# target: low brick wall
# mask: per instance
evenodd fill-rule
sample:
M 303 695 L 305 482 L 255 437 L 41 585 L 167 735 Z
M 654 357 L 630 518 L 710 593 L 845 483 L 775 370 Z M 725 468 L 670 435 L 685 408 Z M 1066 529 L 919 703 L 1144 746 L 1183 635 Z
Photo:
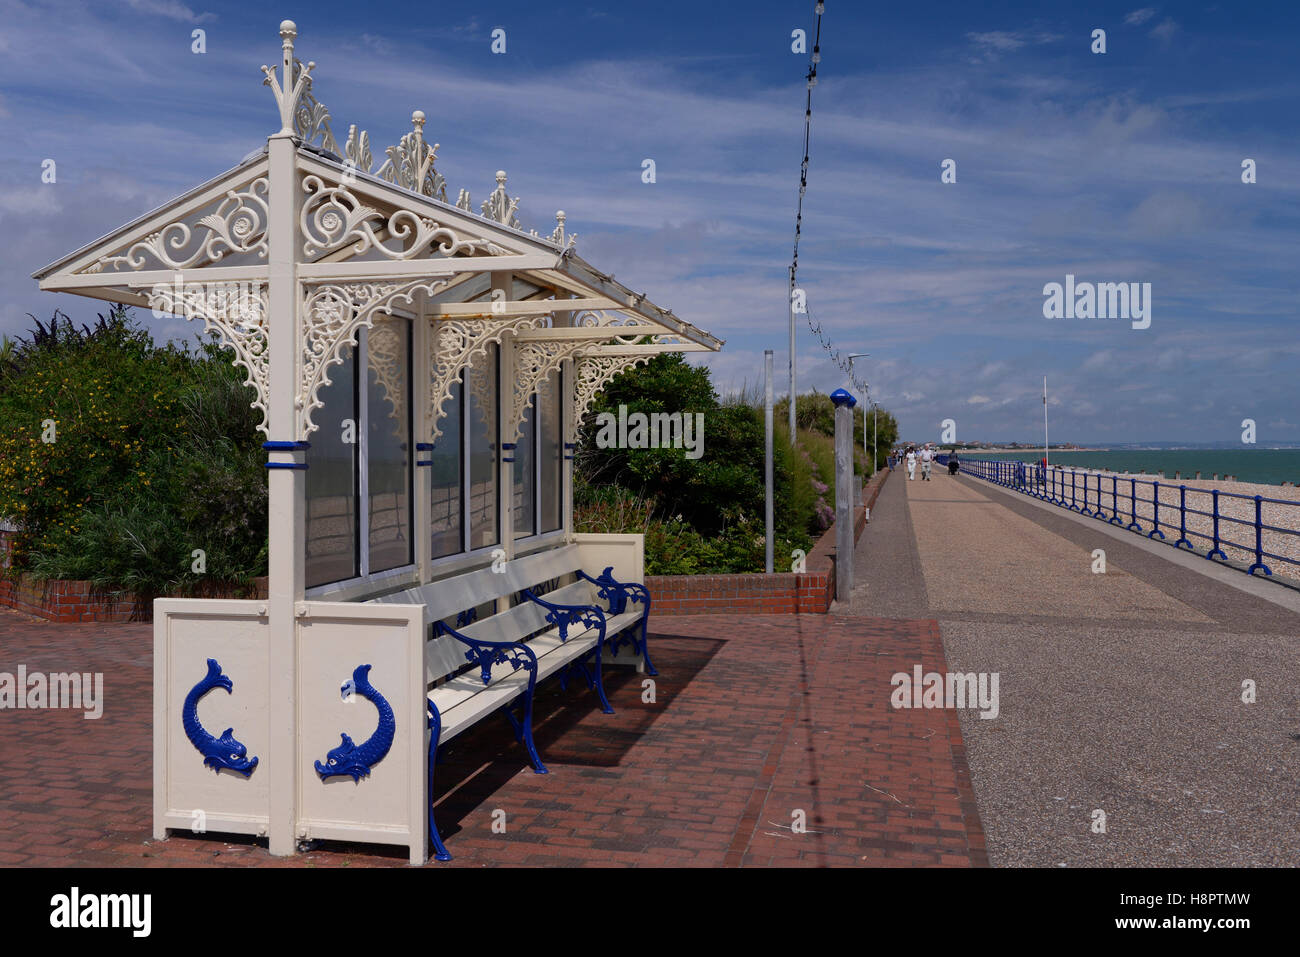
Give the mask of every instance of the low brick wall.
M 28 574 L 13 577 L 0 576 L 0 605 L 40 618 L 60 623 L 147 621 L 152 620 L 152 603 L 126 599 L 96 591 L 90 582 L 63 580 L 37 581 Z M 254 597 L 266 598 L 267 592 L 267 579 L 254 579 L 253 587 L 248 593 L 238 594 L 228 588 L 220 588 L 193 597 L 217 598 Z
M 652 614 L 826 614 L 835 596 L 835 529 L 833 525 L 822 536 L 807 557 L 805 573 L 775 573 L 771 575 L 754 573 L 686 576 L 647 576 L 645 583 L 652 596 Z M 858 540 L 866 524 L 866 511 L 873 507 L 890 470 L 884 469 L 872 477 L 864 492 L 863 505 L 854 510 L 854 542 Z

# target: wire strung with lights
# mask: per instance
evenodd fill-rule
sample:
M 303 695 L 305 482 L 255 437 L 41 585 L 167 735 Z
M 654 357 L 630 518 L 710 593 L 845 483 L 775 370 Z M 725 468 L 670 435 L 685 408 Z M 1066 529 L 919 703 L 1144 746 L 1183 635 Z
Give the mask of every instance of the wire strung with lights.
M 824 13 L 824 2 L 818 1 L 815 7 L 816 22 L 809 69 L 806 76 L 807 84 L 802 161 L 800 171 L 800 179 L 792 260 L 789 274 L 790 278 L 789 296 L 793 297 L 796 284 L 799 248 L 802 226 L 802 207 L 807 187 L 807 180 L 810 158 L 811 100 L 813 87 L 817 84 L 817 69 L 821 59 L 820 50 L 820 33 L 822 17 Z M 829 357 L 856 388 L 865 394 L 867 386 L 854 376 L 851 362 L 828 340 L 819 322 L 815 321 L 805 302 L 805 313 L 808 325 Z
M 821 345 L 829 357 L 844 373 L 851 384 L 865 396 L 868 390 L 868 385 L 854 375 L 852 364 L 844 354 L 837 348 L 833 344 L 825 334 L 820 323 L 813 318 L 811 311 L 807 313 L 809 327 L 816 334 Z

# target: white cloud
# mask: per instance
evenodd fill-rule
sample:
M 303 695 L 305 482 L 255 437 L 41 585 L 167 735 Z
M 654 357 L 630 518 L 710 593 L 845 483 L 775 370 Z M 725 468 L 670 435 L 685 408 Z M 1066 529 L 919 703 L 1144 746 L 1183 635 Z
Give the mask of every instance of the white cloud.
M 1125 16 L 1124 23 L 1128 25 L 1140 26 L 1148 21 L 1155 16 L 1157 11 L 1153 8 L 1141 8 L 1131 12 Z
M 1041 45 L 1051 43 L 1062 39 L 1061 35 L 1044 32 L 1018 31 L 987 31 L 985 32 L 968 32 L 965 37 L 975 46 L 977 52 L 984 61 L 991 62 L 997 61 L 1002 55 L 1010 53 L 1028 45 Z M 971 62 L 980 62 L 978 58 Z
M 158 15 L 183 22 L 194 23 L 208 22 L 216 19 L 216 15 L 212 13 L 197 14 L 189 7 L 177 0 L 127 0 L 128 5 L 133 9 L 141 13 Z
M 1165 18 L 1163 21 L 1151 30 L 1149 35 L 1166 43 L 1170 41 L 1179 29 L 1178 24 L 1171 18 Z

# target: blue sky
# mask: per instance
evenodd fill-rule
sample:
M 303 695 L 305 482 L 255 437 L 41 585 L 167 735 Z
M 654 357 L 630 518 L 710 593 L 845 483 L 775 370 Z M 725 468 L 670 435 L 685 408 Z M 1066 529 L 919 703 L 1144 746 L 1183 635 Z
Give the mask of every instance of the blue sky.
M 827 0 L 798 277 L 813 315 L 840 350 L 873 353 L 858 369 L 910 438 L 937 439 L 941 420 L 955 419 L 959 439 L 1035 439 L 1041 435 L 1041 376 L 1049 377 L 1053 439 L 1081 442 L 1233 440 L 1246 417 L 1257 420 L 1260 444 L 1300 439 L 1297 314 L 1300 291 L 1300 73 L 1295 66 L 1300 4 L 983 3 L 871 4 Z M 524 225 L 548 232 L 562 207 L 584 258 L 729 342 L 708 364 L 721 391 L 761 382 L 763 349 L 774 348 L 779 371 L 787 360 L 785 288 L 798 186 L 806 56 L 791 53 L 791 30 L 813 28 L 813 3 L 689 3 L 267 4 L 145 0 L 98 3 L 0 1 L 0 333 L 17 334 L 58 306 L 79 320 L 92 318 L 100 303 L 37 292 L 30 272 L 238 162 L 279 126 L 259 65 L 277 62 L 279 20 L 298 21 L 298 55 L 316 61 L 315 88 L 341 141 L 350 122 L 369 130 L 376 155 L 410 128 L 410 111 L 422 108 L 451 194 L 468 187 L 478 203 L 504 167 Z M 1153 305 L 1149 330 L 1121 321 L 1043 318 L 1043 286 L 1069 274 L 1084 282 L 1151 282 Z M 804 323 L 799 335 L 799 385 L 828 391 L 845 383 Z M 179 322 L 148 320 L 157 337 L 185 334 Z M 507 54 L 490 53 L 490 31 L 506 29 Z M 41 184 L 41 161 L 57 160 L 57 184 Z M 1090 53 L 1092 29 L 1106 29 L 1107 53 Z M 956 159 L 957 183 L 940 183 L 940 163 Z M 1241 183 L 1242 159 L 1256 160 L 1258 183 Z M 192 29 L 205 29 L 207 53 L 191 54 Z M 642 159 L 656 160 L 657 183 L 641 183 Z

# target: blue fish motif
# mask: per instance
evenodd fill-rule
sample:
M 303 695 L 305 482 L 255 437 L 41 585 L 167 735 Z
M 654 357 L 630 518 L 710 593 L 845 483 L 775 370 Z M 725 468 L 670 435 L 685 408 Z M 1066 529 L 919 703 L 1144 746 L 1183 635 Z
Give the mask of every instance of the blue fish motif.
M 204 764 L 217 772 L 224 768 L 249 776 L 258 763 L 258 757 L 247 758 L 247 747 L 233 737 L 233 728 L 227 728 L 219 738 L 215 738 L 203 728 L 198 719 L 197 710 L 198 700 L 215 687 L 224 688 L 228 694 L 233 692 L 233 681 L 222 673 L 222 668 L 216 660 L 209 658 L 207 662 L 208 670 L 206 676 L 192 688 L 186 697 L 183 707 L 183 726 L 188 739 L 204 757 Z
M 368 681 L 371 664 L 363 664 L 354 670 L 352 679 L 340 688 L 344 697 L 354 691 L 369 700 L 376 706 L 379 718 L 377 728 L 368 740 L 358 747 L 346 733 L 341 733 L 341 744 L 328 752 L 326 762 L 315 761 L 315 769 L 324 781 L 331 776 L 346 775 L 352 776 L 355 782 L 371 773 L 371 767 L 386 756 L 394 740 L 395 728 L 394 712 L 387 701 Z

